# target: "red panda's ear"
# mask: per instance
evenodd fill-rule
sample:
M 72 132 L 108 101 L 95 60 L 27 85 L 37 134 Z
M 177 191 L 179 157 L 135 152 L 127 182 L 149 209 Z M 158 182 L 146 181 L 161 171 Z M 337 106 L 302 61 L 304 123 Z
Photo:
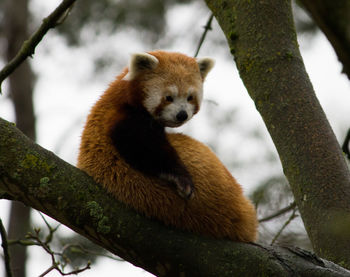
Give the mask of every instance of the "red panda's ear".
M 131 56 L 129 63 L 128 71 L 127 75 L 122 79 L 127 80 L 132 80 L 138 75 L 146 70 L 151 70 L 157 67 L 158 63 L 159 63 L 158 59 L 154 56 L 147 53 L 136 53 Z
M 203 81 L 204 80 L 208 73 L 213 67 L 215 63 L 215 61 L 213 59 L 205 57 L 206 58 L 196 58 L 197 63 L 199 67 L 200 73 L 202 77 Z

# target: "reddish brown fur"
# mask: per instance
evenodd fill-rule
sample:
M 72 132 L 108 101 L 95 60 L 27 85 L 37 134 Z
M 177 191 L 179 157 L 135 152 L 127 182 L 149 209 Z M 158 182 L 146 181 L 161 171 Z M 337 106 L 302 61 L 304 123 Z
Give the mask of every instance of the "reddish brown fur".
M 113 124 L 124 117 L 117 109 L 126 101 L 136 102 L 141 101 L 142 96 L 133 96 L 136 87 L 142 87 L 145 78 L 150 76 L 143 76 L 136 82 L 129 82 L 122 79 L 128 71 L 124 71 L 109 87 L 92 109 L 83 132 L 78 161 L 78 167 L 85 171 L 101 184 L 119 200 L 133 207 L 138 211 L 149 217 L 156 218 L 167 224 L 182 229 L 219 238 L 228 238 L 235 241 L 251 242 L 257 239 L 257 222 L 255 209 L 249 200 L 243 196 L 241 187 L 235 180 L 210 149 L 201 143 L 187 136 L 180 134 L 167 134 L 169 141 L 177 152 L 180 158 L 191 175 L 195 186 L 194 198 L 190 200 L 183 199 L 169 186 L 161 185 L 157 178 L 149 177 L 130 167 L 120 156 L 113 145 L 109 134 Z M 163 55 L 162 52 L 157 52 L 157 57 L 160 61 L 160 66 L 169 67 L 169 70 L 179 70 L 185 79 L 197 74 L 198 70 L 194 59 L 186 57 L 185 62 L 183 54 Z M 171 67 L 167 65 L 167 59 L 177 59 L 179 63 L 188 64 L 182 68 L 181 66 Z M 193 65 L 193 73 L 189 72 L 188 63 Z M 176 78 L 169 74 L 163 78 Z

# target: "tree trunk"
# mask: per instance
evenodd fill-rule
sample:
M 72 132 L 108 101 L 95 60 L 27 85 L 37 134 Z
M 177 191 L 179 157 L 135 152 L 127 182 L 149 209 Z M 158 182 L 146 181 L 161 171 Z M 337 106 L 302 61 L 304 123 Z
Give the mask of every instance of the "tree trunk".
M 205 0 L 213 12 L 225 34 L 242 79 L 248 91 L 263 119 L 278 151 L 285 174 L 288 179 L 305 226 L 316 253 L 350 269 L 350 174 L 337 141 L 313 90 L 304 66 L 298 47 L 293 21 L 290 1 L 275 0 L 255 1 L 221 0 Z
M 284 276 L 303 276 L 307 277 L 320 276 L 335 277 L 350 276 L 350 272 L 328 261 L 318 258 L 309 252 L 294 248 L 262 246 L 257 244 L 237 243 L 226 240 L 217 240 L 173 229 L 162 224 L 157 221 L 146 218 L 119 202 L 109 194 L 89 176 L 80 170 L 68 164 L 50 152 L 35 144 L 18 131 L 11 123 L 5 121 L 0 118 L 0 198 L 14 199 L 41 211 L 62 223 L 106 249 L 132 263 L 158 276 L 231 276 Z
M 14 104 L 16 119 L 16 126 L 32 139 L 35 140 L 35 122 L 33 104 L 32 98 L 34 77 L 28 61 L 25 61 L 13 74 L 9 76 L 9 82 L 10 96 Z M 28 36 L 28 0 L 6 0 L 6 11 L 4 21 L 4 30 L 7 41 L 6 59 L 9 61 L 16 55 L 23 42 Z M 17 202 L 11 202 L 10 217 L 8 229 L 8 238 L 15 239 L 24 238 L 25 234 L 29 231 L 30 225 L 30 208 L 25 206 L 21 203 Z M 16 245 L 10 247 L 11 265 L 14 277 L 26 277 L 26 247 Z

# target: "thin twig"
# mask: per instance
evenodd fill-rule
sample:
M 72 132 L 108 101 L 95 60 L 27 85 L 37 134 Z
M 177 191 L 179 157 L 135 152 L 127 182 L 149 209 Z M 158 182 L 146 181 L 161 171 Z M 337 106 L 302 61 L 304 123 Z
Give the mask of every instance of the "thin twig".
M 38 45 L 49 29 L 54 28 L 59 24 L 61 24 L 66 17 L 72 6 L 76 0 L 63 0 L 61 3 L 48 17 L 44 18 L 41 25 L 35 33 L 27 40 L 23 43 L 20 49 L 15 57 L 8 63 L 5 66 L 0 72 L 0 94 L 1 92 L 1 84 L 26 58 L 33 55 L 35 51 L 36 46 Z
M 342 146 L 342 150 L 350 161 L 350 128 L 347 133 L 346 137 Z
M 40 229 L 35 229 L 35 235 L 31 233 L 27 234 L 27 238 L 34 240 L 51 256 L 51 260 L 52 262 L 51 266 L 40 275 L 41 277 L 44 276 L 50 272 L 54 269 L 59 272 L 62 276 L 77 274 L 91 268 L 90 267 L 91 263 L 92 262 L 88 261 L 86 266 L 82 268 L 79 269 L 79 268 L 72 271 L 66 273 L 61 270 L 59 266 L 60 266 L 60 262 L 56 261 L 55 255 L 58 255 L 63 256 L 63 254 L 61 253 L 57 253 L 51 250 L 50 246 L 40 239 L 39 235 L 40 231 Z
M 294 202 L 291 203 L 291 204 L 284 208 L 272 214 L 261 219 L 259 219 L 259 223 L 260 223 L 270 220 L 279 216 L 295 208 L 296 206 L 295 200 Z
M 40 273 L 39 277 L 42 277 L 46 275 L 53 270 L 57 268 L 54 267 L 57 265 L 51 265 L 50 267 L 41 274 Z
M 17 244 L 23 246 L 27 247 L 28 246 L 39 246 L 41 245 L 36 242 L 31 241 L 31 240 L 18 239 L 16 240 L 8 240 L 8 244 L 9 246 Z
M 4 255 L 5 268 L 7 276 L 8 277 L 12 277 L 12 273 L 10 265 L 10 258 L 8 248 L 7 234 L 4 226 L 1 219 L 0 220 L 0 230 L 2 242 L 2 244 Z
M 45 243 L 47 244 L 51 242 L 53 237 L 53 235 L 60 226 L 62 224 L 58 224 L 55 228 L 52 228 L 50 224 L 49 224 L 45 218 L 42 213 L 38 212 L 42 218 L 46 225 L 49 231 L 49 233 L 46 238 Z
M 273 239 L 270 244 L 272 246 L 278 238 L 283 231 L 290 223 L 293 219 L 297 217 L 296 212 L 296 206 L 295 206 L 291 215 L 281 228 L 277 233 Z
M 63 252 L 66 250 L 71 248 L 72 249 L 76 248 L 80 250 L 82 253 L 87 254 L 104 257 L 106 257 L 113 260 L 118 261 L 126 261 L 118 257 L 115 257 L 111 255 L 100 253 L 86 249 L 81 245 L 79 244 L 68 244 L 63 247 L 62 252 Z
M 214 17 L 214 16 L 215 15 L 211 14 L 205 26 L 204 27 L 204 31 L 201 37 L 197 48 L 195 53 L 194 57 L 197 57 L 201 47 L 206 37 L 208 31 L 211 30 L 212 30 L 211 23 L 212 25 L 212 21 Z

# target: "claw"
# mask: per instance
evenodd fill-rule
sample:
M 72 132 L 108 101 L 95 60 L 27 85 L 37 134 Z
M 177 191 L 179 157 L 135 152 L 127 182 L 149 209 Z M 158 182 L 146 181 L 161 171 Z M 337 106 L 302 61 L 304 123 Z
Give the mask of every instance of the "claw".
M 175 185 L 178 193 L 181 197 L 187 200 L 193 199 L 194 195 L 194 187 L 191 178 L 186 176 L 179 176 L 167 174 L 168 175 L 164 174 L 160 176 L 161 178 L 162 179 Z
M 180 185 L 177 185 L 177 191 L 179 195 L 183 198 L 188 200 L 193 199 L 194 195 L 194 193 L 192 187 L 189 185 L 184 186 Z

